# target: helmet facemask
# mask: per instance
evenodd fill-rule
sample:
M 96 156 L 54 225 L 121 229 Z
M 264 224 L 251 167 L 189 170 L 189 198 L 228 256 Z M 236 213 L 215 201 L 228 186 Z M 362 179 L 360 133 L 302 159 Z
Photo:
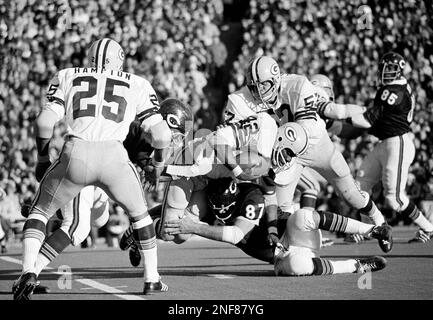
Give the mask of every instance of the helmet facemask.
M 263 105 L 257 106 L 255 112 L 265 111 L 269 109 L 275 109 L 278 104 L 278 94 L 280 83 L 280 77 L 276 77 L 262 82 L 253 82 L 247 85 L 253 97 L 258 101 L 260 101 Z
M 402 67 L 399 63 L 391 62 L 384 62 L 379 65 L 379 69 L 378 73 L 379 83 L 385 85 L 399 79 L 401 75 L 402 71 Z
M 272 152 L 272 166 L 274 170 L 275 173 L 278 173 L 284 171 L 288 169 L 293 165 L 295 157 L 295 155 L 291 149 L 282 147 L 283 146 L 279 146 L 275 148 L 274 148 Z

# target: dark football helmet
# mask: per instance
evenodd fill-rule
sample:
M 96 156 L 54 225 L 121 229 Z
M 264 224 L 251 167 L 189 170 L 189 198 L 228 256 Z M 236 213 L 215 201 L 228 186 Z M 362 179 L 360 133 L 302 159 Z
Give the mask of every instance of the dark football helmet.
M 398 80 L 402 76 L 403 72 L 406 62 L 403 57 L 399 54 L 394 52 L 389 52 L 383 55 L 379 63 L 378 72 L 378 80 L 380 85 L 384 85 L 388 84 L 393 81 Z
M 221 179 L 209 179 L 207 190 L 207 195 L 209 206 L 212 208 L 217 219 L 223 222 L 230 218 L 234 210 L 239 193 L 239 188 L 237 184 L 233 179 L 229 178 L 223 178 Z
M 193 115 L 192 111 L 189 106 L 184 105 L 181 101 L 173 98 L 168 98 L 161 102 L 159 111 L 165 121 L 166 121 L 172 132 L 172 138 L 173 142 L 177 145 L 181 145 L 183 142 L 186 136 L 190 133 L 193 128 Z

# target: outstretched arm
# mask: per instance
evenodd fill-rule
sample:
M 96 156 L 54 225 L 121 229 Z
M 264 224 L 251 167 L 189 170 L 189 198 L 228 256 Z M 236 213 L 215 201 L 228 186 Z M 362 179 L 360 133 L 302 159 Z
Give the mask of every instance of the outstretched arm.
M 256 226 L 252 223 L 245 219 L 239 218 L 236 219 L 234 225 L 230 226 L 215 226 L 193 221 L 187 214 L 182 219 L 178 220 L 170 221 L 165 222 L 164 226 L 167 233 L 172 235 L 181 234 L 194 234 L 213 240 L 225 242 L 235 245 L 241 241 L 247 233 L 251 231 Z

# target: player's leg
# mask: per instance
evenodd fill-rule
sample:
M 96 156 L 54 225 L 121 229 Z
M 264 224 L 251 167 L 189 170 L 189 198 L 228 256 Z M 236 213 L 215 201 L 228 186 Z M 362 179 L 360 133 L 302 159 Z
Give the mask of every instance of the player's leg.
M 100 167 L 95 169 L 99 174 L 98 181 L 98 187 L 101 187 L 113 201 L 117 202 L 128 214 L 134 230 L 133 234 L 139 248 L 144 258 L 144 278 L 145 284 L 144 293 L 168 291 L 168 287 L 160 281 L 158 270 L 157 248 L 155 232 L 152 220 L 147 211 L 147 205 L 142 187 L 140 178 L 134 166 L 129 160 L 127 153 L 122 144 L 116 141 L 108 141 L 98 145 L 99 163 Z M 108 155 L 112 156 L 107 160 Z
M 276 194 L 278 206 L 283 212 L 292 212 L 293 200 L 294 195 L 296 188 L 304 168 L 302 165 L 296 162 L 287 170 L 277 174 L 274 180 L 277 185 L 276 188 Z
M 398 212 L 404 217 L 412 219 L 413 222 L 419 226 L 421 231 L 420 235 L 419 242 L 425 242 L 429 240 L 433 237 L 433 224 L 429 222 L 417 207 L 408 197 L 405 190 L 410 165 L 414 159 L 415 153 L 415 148 L 408 134 L 391 138 L 383 142 L 385 146 L 386 150 L 383 160 L 383 165 L 382 182 L 384 187 L 385 203 L 388 207 Z M 421 233 L 425 233 L 427 237 L 422 237 Z
M 360 168 L 358 172 L 356 177 L 356 181 L 359 185 L 360 189 L 365 192 L 370 196 L 372 189 L 381 179 L 382 165 L 380 161 L 380 158 L 383 153 L 383 147 L 380 143 L 374 147 L 374 148 L 363 160 Z M 382 214 L 375 211 L 368 212 L 368 210 L 364 210 L 360 212 L 370 217 L 376 225 L 384 224 L 385 220 Z
M 35 265 L 39 251 L 46 235 L 46 225 L 48 221 L 59 208 L 63 208 L 66 204 L 74 198 L 85 185 L 87 156 L 85 152 L 76 151 L 76 144 L 74 140 L 67 140 L 59 157 L 50 167 L 42 179 L 38 190 L 33 201 L 30 213 L 24 226 L 23 239 L 23 251 L 22 274 L 13 286 L 14 295 L 14 299 L 29 299 L 32 292 L 36 284 Z
M 163 201 L 162 214 L 159 225 L 160 229 L 157 231 L 163 240 L 168 241 L 173 241 L 180 243 L 186 240 L 190 236 L 186 235 L 170 235 L 165 232 L 164 223 L 167 221 L 179 219 L 184 216 L 186 208 L 189 206 L 192 199 L 193 194 L 197 191 L 203 190 L 206 185 L 205 177 L 194 177 L 189 179 L 183 178 L 176 180 L 170 182 L 165 189 Z
M 297 188 L 301 191 L 301 195 L 300 206 L 302 208 L 306 207 L 315 209 L 318 195 L 320 193 L 321 187 L 319 181 L 316 179 L 315 172 L 313 169 L 306 167 L 302 172 L 301 176 L 298 183 Z M 317 172 L 316 175 L 320 175 Z
M 141 264 L 141 254 L 139 249 L 134 239 L 133 232 L 133 228 L 131 224 L 130 226 L 125 232 L 122 236 L 118 246 L 122 249 L 120 250 L 125 250 L 129 249 L 128 253 L 130 262 L 132 266 L 137 267 Z M 148 211 L 149 214 L 153 220 L 155 230 L 158 230 L 161 217 L 162 209 L 162 205 L 157 205 L 159 206 L 154 207 Z M 157 236 L 158 239 L 158 233 Z
M 291 244 L 298 246 L 306 246 L 312 248 L 321 248 L 316 246 L 316 239 L 306 232 L 320 229 L 332 232 L 341 232 L 351 234 L 361 234 L 366 236 L 370 236 L 378 240 L 382 250 L 388 253 L 392 248 L 392 237 L 391 228 L 387 225 L 377 226 L 365 223 L 346 217 L 329 212 L 321 211 L 315 211 L 304 209 L 300 209 L 288 218 L 288 227 L 290 231 L 288 235 L 289 246 Z M 380 242 L 386 242 L 390 244 L 384 249 Z
M 359 259 L 352 259 L 341 261 L 335 261 L 319 257 L 321 234 L 317 228 L 322 225 L 325 230 L 329 229 L 321 219 L 318 213 L 310 210 L 300 209 L 288 218 L 286 231 L 282 239 L 283 246 L 288 247 L 288 250 L 282 250 L 275 256 L 275 271 L 276 275 L 289 275 L 293 276 L 312 275 L 319 275 L 360 272 L 368 267 L 367 261 L 371 266 L 371 271 L 381 270 L 384 266 L 382 258 L 375 258 L 363 261 Z M 373 225 L 369 227 L 360 225 L 347 227 L 346 224 L 345 230 L 368 232 L 369 229 L 380 228 Z M 329 225 L 336 226 L 344 225 L 346 221 L 341 219 L 339 224 L 334 220 L 341 216 L 334 215 L 337 217 L 328 216 L 332 222 Z M 354 221 L 355 225 L 360 222 Z M 347 219 L 349 218 L 341 217 Z
M 329 138 L 323 141 L 323 145 L 328 151 L 323 156 L 319 157 L 317 162 L 313 164 L 313 168 L 317 170 L 322 175 L 334 186 L 339 196 L 344 200 L 352 207 L 359 210 L 362 214 L 366 214 L 373 220 L 376 225 L 382 225 L 385 221 L 382 214 L 372 200 L 367 192 L 364 192 L 359 188 L 351 174 L 350 169 L 343 156 L 332 143 Z

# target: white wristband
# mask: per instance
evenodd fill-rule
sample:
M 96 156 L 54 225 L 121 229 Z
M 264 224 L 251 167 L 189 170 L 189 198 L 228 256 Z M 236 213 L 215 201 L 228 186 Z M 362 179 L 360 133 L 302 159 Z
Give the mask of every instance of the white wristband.
M 238 177 L 241 173 L 242 175 L 243 171 L 242 168 L 238 165 L 232 170 L 232 174 L 233 173 L 235 177 Z

